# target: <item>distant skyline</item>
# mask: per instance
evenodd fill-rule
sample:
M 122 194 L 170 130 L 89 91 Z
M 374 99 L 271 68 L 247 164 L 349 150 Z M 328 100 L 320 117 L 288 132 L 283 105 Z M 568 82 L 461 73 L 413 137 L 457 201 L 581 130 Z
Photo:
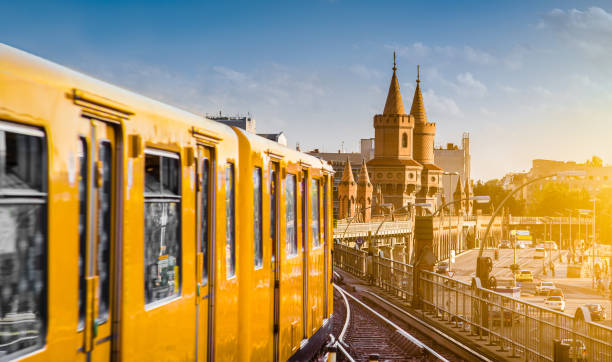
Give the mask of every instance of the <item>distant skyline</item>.
M 393 51 L 398 53 L 398 76 L 406 111 L 411 107 L 417 64 L 421 64 L 421 83 L 428 119 L 437 123 L 436 145 L 460 144 L 462 132 L 470 132 L 473 179 L 501 178 L 506 172 L 528 171 L 534 158 L 582 162 L 597 154 L 608 165 L 612 159 L 612 5 L 605 2 L 571 2 L 567 1 L 463 2 L 445 1 L 418 3 L 399 1 L 371 2 L 359 1 L 251 2 L 247 1 L 209 2 L 115 1 L 7 2 L 0 4 L 2 42 L 117 85 L 202 115 L 222 112 L 227 115 L 250 113 L 256 120 L 259 133 L 284 131 L 292 148 L 299 142 L 302 150 L 318 149 L 336 153 L 343 141 L 345 151 L 359 151 L 359 139 L 374 137 L 373 116 L 382 112 L 392 71 Z

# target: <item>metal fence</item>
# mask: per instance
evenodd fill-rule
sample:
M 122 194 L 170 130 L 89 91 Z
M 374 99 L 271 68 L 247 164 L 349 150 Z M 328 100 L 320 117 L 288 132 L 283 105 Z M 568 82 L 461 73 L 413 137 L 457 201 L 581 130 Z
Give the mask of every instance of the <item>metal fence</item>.
M 573 346 L 572 351 L 589 361 L 612 361 L 612 329 L 602 325 L 594 323 L 498 293 L 481 287 L 475 283 L 471 285 L 436 273 L 420 271 L 419 282 L 423 291 L 421 300 L 425 306 L 423 309 L 469 334 L 498 347 L 500 352 L 507 352 L 514 356 L 526 361 L 546 360 L 553 361 L 554 355 L 554 340 L 561 340 Z
M 351 248 L 342 244 L 334 243 L 333 258 L 334 266 L 338 267 L 358 277 L 366 277 L 367 273 L 366 264 L 366 259 L 367 253 L 357 249 Z
M 459 281 L 440 274 L 424 271 L 420 271 L 418 285 L 422 312 L 446 322 L 451 326 L 474 338 L 490 345 L 497 346 L 499 353 L 507 353 L 524 361 L 554 361 L 554 340 L 561 340 L 572 346 L 570 350 L 589 361 L 612 361 L 612 328 L 591 322 L 514 298 L 480 287 L 476 281 L 472 284 Z M 335 243 L 334 258 L 334 265 L 368 281 L 395 296 L 411 302 L 415 292 L 413 266 L 379 256 L 368 256 L 365 252 Z

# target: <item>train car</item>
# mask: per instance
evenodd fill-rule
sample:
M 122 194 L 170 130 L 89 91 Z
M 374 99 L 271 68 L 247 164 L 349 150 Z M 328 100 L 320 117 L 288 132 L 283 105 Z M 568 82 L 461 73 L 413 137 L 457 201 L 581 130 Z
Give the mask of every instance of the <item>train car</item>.
M 317 159 L 257 136 L 143 97 L 0 44 L 0 360 L 56 361 L 153 360 L 235 361 L 305 359 L 320 347 L 331 325 L 332 307 L 331 264 L 331 167 Z

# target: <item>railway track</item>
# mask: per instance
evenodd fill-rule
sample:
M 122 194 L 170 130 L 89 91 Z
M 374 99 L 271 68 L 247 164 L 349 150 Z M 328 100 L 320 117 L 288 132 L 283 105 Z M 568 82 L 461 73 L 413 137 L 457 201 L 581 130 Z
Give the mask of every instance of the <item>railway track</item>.
M 335 317 L 332 332 L 334 337 L 350 357 L 345 357 L 343 353 L 338 353 L 338 360 L 368 361 L 371 355 L 378 355 L 380 361 L 489 361 L 493 360 L 471 349 L 467 346 L 418 320 L 413 316 L 377 295 L 366 290 L 349 292 L 334 284 L 334 313 Z M 406 313 L 405 317 L 399 313 Z

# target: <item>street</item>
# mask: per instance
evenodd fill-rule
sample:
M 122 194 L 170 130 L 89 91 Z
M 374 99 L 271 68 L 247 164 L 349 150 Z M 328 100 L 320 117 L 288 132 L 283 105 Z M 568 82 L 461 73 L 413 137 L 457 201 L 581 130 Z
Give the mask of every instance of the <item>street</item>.
M 555 277 L 551 276 L 550 269 L 546 275 L 543 274 L 543 259 L 534 259 L 535 248 L 516 249 L 516 261 L 521 270 L 530 270 L 534 276 L 534 281 L 517 283 L 521 288 L 521 299 L 544 306 L 545 296 L 535 294 L 535 286 L 541 281 L 549 281 L 554 283 L 556 287 L 561 289 L 565 296 L 566 304 L 565 313 L 573 316 L 577 308 L 583 304 L 596 303 L 602 304 L 607 313 L 607 321 L 599 322 L 612 327 L 610 312 L 612 308 L 609 298 L 601 295 L 593 288 L 591 278 L 567 278 L 567 263 L 559 261 L 558 254 L 562 255 L 564 262 L 567 250 L 553 251 L 553 257 L 555 261 Z M 509 267 L 514 261 L 514 253 L 512 249 L 499 249 L 499 259 L 495 261 L 493 249 L 486 249 L 483 255 L 493 258 L 493 269 L 491 273 L 498 281 L 499 286 L 511 285 L 512 275 Z M 455 257 L 455 263 L 452 263 L 451 268 L 455 273 L 453 278 L 466 282 L 471 282 L 472 277 L 475 276 L 476 261 L 479 251 L 475 249 L 467 251 Z M 546 258 L 547 264 L 550 259 Z

